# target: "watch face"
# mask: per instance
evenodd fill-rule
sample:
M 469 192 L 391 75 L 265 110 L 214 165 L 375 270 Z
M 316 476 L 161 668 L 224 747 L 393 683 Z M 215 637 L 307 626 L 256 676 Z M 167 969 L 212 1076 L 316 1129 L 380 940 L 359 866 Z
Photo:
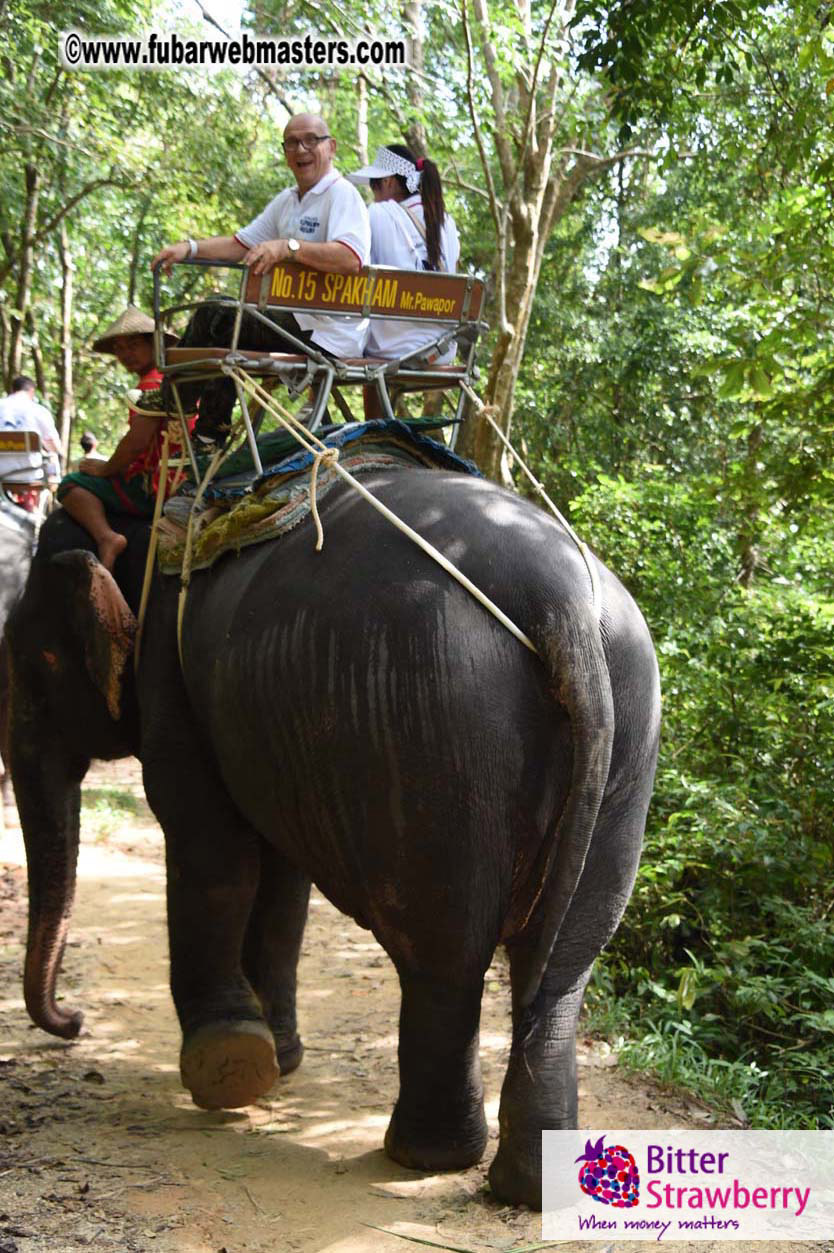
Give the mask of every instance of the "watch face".
M 288 247 L 289 251 L 294 253 L 300 250 L 300 243 L 297 239 L 291 238 L 293 239 L 288 239 Z

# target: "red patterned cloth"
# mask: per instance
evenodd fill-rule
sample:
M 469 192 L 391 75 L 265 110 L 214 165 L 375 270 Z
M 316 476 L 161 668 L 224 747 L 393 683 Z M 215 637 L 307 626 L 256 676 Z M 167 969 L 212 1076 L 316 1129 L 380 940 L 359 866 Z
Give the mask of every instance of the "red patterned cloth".
M 170 420 L 160 418 L 158 422 L 158 431 L 144 452 L 133 461 L 124 474 L 124 478 L 128 481 L 139 475 L 144 477 L 146 491 L 155 497 L 158 486 L 163 437 L 163 433 Z M 154 366 L 139 378 L 138 389 L 142 391 L 153 391 L 161 387 L 164 377 Z M 174 438 L 173 432 L 178 425 L 179 419 L 173 419 L 172 437 L 169 443 L 169 460 L 179 459 L 183 451 L 183 445 L 181 440 Z M 170 493 L 178 472 L 177 467 L 168 470 L 166 496 Z M 129 409 L 129 426 L 132 426 L 137 415 L 135 410 Z M 188 419 L 189 433 L 193 430 L 196 419 L 195 415 Z

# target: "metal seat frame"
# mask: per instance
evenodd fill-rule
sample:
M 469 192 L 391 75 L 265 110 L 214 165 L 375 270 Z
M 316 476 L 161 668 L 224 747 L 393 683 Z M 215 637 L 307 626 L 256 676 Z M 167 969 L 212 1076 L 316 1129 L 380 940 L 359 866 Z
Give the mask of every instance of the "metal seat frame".
M 390 387 L 402 391 L 459 390 L 454 420 L 457 425 L 463 418 L 468 399 L 464 386 L 471 388 L 477 377 L 476 352 L 478 336 L 486 326 L 479 319 L 483 298 L 484 281 L 473 276 L 397 270 L 391 267 L 366 267 L 349 280 L 365 298 L 338 302 L 314 299 L 320 284 L 326 293 L 339 286 L 334 276 L 286 262 L 259 277 L 243 264 L 198 258 L 177 263 L 184 266 L 241 271 L 238 297 L 224 295 L 162 307 L 160 268 L 154 274 L 155 357 L 158 368 L 171 381 L 182 417 L 177 383 L 216 378 L 228 365 L 286 385 L 291 395 L 298 395 L 315 383 L 313 408 L 307 426 L 312 432 L 319 428 L 331 396 L 347 420 L 355 420 L 339 390 L 347 386 L 374 387 L 384 416 L 394 419 Z M 427 322 L 439 328 L 435 340 L 400 358 L 333 358 L 268 318 L 267 311 L 325 315 L 332 318 L 362 318 Z M 168 348 L 164 335 L 174 314 L 194 309 L 207 302 L 235 310 L 232 340 L 227 348 Z M 455 312 L 446 317 L 399 308 L 382 312 L 374 306 L 376 291 L 399 291 L 400 286 L 418 292 L 443 291 Z M 244 313 L 256 319 L 287 342 L 289 351 L 266 353 L 238 348 Z M 243 389 L 237 386 L 238 401 L 255 467 L 262 469 L 255 436 L 264 413 L 251 415 Z M 436 366 L 432 362 L 457 341 L 465 357 L 460 365 Z M 182 421 L 185 443 L 197 482 L 201 479 L 186 422 Z M 315 293 L 313 297 L 284 300 L 275 293 L 286 292 L 289 285 Z

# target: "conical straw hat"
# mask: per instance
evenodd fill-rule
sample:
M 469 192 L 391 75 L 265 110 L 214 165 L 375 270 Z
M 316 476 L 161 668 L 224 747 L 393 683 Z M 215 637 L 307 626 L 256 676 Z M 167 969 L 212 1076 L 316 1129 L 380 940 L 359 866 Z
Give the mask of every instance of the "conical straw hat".
M 113 354 L 113 349 L 110 342 L 117 337 L 140 334 L 154 334 L 154 320 L 135 306 L 131 305 L 91 344 L 93 351 Z M 178 337 L 165 331 L 164 340 L 169 346 L 177 342 Z

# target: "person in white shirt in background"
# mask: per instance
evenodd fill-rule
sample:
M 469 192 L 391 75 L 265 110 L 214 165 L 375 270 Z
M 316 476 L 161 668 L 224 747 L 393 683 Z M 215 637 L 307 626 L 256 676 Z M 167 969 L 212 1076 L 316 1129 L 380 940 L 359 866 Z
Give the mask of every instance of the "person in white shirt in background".
M 36 432 L 40 437 L 42 448 L 52 455 L 44 458 L 51 477 L 58 477 L 60 473 L 60 438 L 49 409 L 35 401 L 35 381 L 27 376 L 20 375 L 13 378 L 11 393 L 0 400 L 0 430 L 26 430 Z M 14 467 L 6 466 L 6 470 Z
M 354 184 L 369 184 L 374 198 L 369 210 L 371 229 L 371 264 L 392 266 L 403 269 L 457 272 L 461 247 L 454 219 L 446 212 L 440 175 L 435 163 L 427 158 L 418 158 L 403 144 L 391 144 L 377 149 L 373 163 L 347 176 Z M 366 356 L 398 359 L 434 342 L 442 328 L 431 322 L 375 319 L 371 321 Z M 366 417 L 381 416 L 375 391 L 366 390 Z M 454 358 L 456 349 L 453 345 L 432 361 L 433 365 L 449 364 Z

